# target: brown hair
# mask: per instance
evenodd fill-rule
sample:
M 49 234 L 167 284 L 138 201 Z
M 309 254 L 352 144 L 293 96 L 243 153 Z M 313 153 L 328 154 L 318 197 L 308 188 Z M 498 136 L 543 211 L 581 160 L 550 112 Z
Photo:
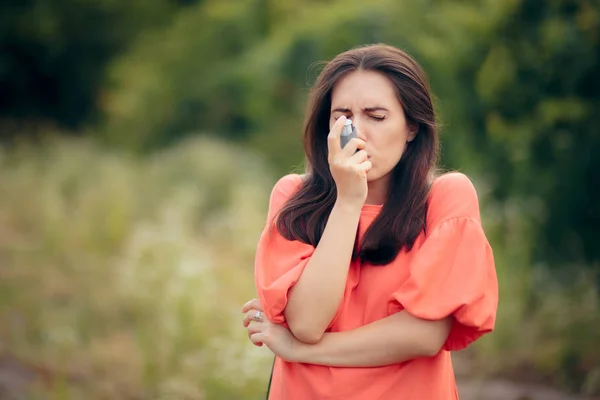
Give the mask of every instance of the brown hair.
M 418 236 L 425 228 L 428 195 L 432 176 L 436 170 L 438 155 L 438 136 L 434 109 L 426 75 L 422 69 L 408 54 L 394 47 L 382 44 L 377 44 L 355 48 L 340 54 L 327 64 L 317 79 L 312 89 L 305 120 L 303 141 L 306 157 L 307 178 L 282 209 L 277 220 L 277 228 L 288 240 L 296 240 L 316 246 L 319 242 L 336 199 L 336 186 L 329 169 L 327 140 L 329 125 L 332 91 L 337 81 L 350 72 L 358 70 L 370 70 L 384 74 L 396 88 L 398 99 L 403 108 L 407 122 L 418 126 L 418 132 L 415 138 L 409 143 L 399 162 L 392 170 L 388 197 L 380 213 L 367 230 L 361 247 L 354 250 L 353 258 L 360 257 L 361 261 L 377 265 L 384 265 L 394 260 L 402 249 L 410 250 Z

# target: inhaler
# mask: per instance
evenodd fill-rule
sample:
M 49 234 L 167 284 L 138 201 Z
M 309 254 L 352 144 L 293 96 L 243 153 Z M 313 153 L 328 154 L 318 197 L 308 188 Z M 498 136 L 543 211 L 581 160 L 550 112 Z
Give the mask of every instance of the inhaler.
M 341 147 L 344 148 L 349 141 L 353 138 L 356 138 L 357 136 L 356 128 L 355 128 L 350 119 L 347 119 L 343 128 L 340 136 L 341 142 Z

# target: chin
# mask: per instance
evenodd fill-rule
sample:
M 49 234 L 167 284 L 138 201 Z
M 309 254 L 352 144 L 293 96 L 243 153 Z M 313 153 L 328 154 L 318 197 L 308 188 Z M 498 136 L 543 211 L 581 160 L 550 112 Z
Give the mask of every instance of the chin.
M 381 178 L 380 174 L 378 174 L 376 170 L 371 169 L 367 174 L 367 182 L 370 182 L 375 181 Z
M 385 171 L 386 170 L 382 171 L 380 169 L 372 168 L 367 174 L 367 182 L 373 182 L 378 181 L 384 179 L 388 179 L 392 171 L 393 170 Z

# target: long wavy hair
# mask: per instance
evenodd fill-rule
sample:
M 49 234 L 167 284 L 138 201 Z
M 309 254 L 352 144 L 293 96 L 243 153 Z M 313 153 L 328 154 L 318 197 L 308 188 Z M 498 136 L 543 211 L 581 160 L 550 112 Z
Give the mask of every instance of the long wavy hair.
M 416 137 L 408 144 L 398 164 L 393 168 L 389 182 L 388 195 L 380 213 L 369 227 L 360 246 L 355 245 L 353 256 L 373 265 L 384 265 L 394 260 L 400 251 L 412 249 L 416 239 L 425 228 L 427 201 L 432 180 L 436 172 L 439 149 L 437 126 L 428 80 L 422 68 L 406 53 L 394 47 L 382 44 L 377 44 L 355 48 L 338 55 L 323 68 L 311 91 L 303 131 L 303 142 L 306 158 L 306 176 L 298 191 L 289 199 L 279 213 L 276 226 L 280 233 L 289 240 L 297 240 L 317 247 L 336 199 L 336 186 L 329 169 L 327 140 L 329 125 L 332 89 L 339 80 L 353 70 L 376 71 L 386 76 L 396 89 L 397 97 L 404 110 L 406 121 L 418 127 Z

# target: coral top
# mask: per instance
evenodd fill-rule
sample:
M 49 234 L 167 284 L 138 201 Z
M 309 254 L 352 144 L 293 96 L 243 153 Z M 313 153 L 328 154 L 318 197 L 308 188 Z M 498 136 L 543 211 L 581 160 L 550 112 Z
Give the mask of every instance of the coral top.
M 400 252 L 395 260 L 386 266 L 373 266 L 354 261 L 350 265 L 344 296 L 337 313 L 326 331 L 332 332 L 347 331 L 370 323 L 405 309 L 414 316 L 425 319 L 434 320 L 453 315 L 456 321 L 441 351 L 434 357 L 418 358 L 394 365 L 374 368 L 345 368 L 286 362 L 276 357 L 269 400 L 376 400 L 446 400 L 458 398 L 450 351 L 464 348 L 494 327 L 498 298 L 497 280 L 492 252 L 481 225 L 477 194 L 470 180 L 462 173 L 448 173 L 436 179 L 429 194 L 426 230 L 417 239 L 412 250 Z M 311 245 L 284 239 L 274 227 L 273 217 L 301 184 L 301 175 L 290 174 L 283 177 L 275 185 L 271 194 L 267 224 L 258 244 L 255 267 L 255 280 L 259 298 L 270 321 L 281 324 L 285 322 L 284 311 L 289 290 L 297 281 L 315 249 Z M 382 209 L 380 205 L 363 205 L 357 237 L 360 242 L 369 225 Z

